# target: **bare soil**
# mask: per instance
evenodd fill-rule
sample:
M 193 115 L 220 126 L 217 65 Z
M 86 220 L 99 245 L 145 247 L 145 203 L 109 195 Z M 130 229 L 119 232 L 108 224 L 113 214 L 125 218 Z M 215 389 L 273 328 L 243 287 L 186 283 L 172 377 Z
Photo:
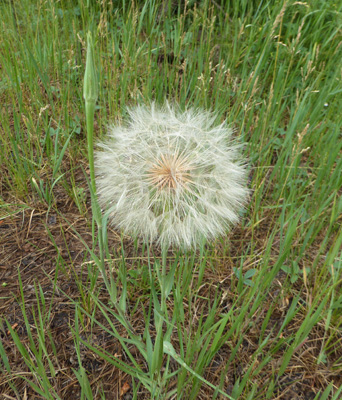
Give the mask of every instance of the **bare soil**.
M 39 290 L 39 284 L 46 303 L 45 335 L 51 339 L 46 341 L 47 351 L 57 373 L 51 380 L 52 387 L 62 399 L 81 399 L 80 387 L 73 370 L 78 370 L 79 366 L 72 329 L 75 329 L 75 302 L 81 301 L 91 286 L 88 277 L 89 261 L 83 244 L 75 233 L 74 228 L 90 246 L 91 240 L 91 219 L 81 214 L 72 201 L 61 191 L 54 208 L 49 211 L 41 204 L 2 220 L 0 226 L 0 337 L 11 368 L 11 375 L 5 370 L 4 365 L 0 360 L 0 399 L 43 399 L 44 397 L 36 393 L 24 379 L 34 381 L 34 377 L 25 363 L 12 338 L 8 325 L 16 332 L 27 349 L 31 335 L 34 341 L 38 341 L 37 317 Z M 342 357 L 342 334 L 332 345 L 332 349 L 324 363 L 316 364 L 323 341 L 325 330 L 322 324 L 315 327 L 304 342 L 297 349 L 284 375 L 275 382 L 274 399 L 289 400 L 313 400 L 319 390 L 324 390 L 332 380 L 337 388 L 342 384 L 342 377 L 330 367 Z M 262 323 L 270 307 L 274 309 L 265 332 L 271 336 L 264 353 L 270 349 L 293 298 L 293 293 L 301 291 L 301 298 L 306 299 L 305 288 L 300 284 L 294 285 L 292 294 L 283 291 L 284 273 L 280 273 L 275 281 L 273 289 L 267 296 L 263 309 L 258 311 L 242 332 L 244 339 L 226 373 L 225 390 L 231 395 L 236 380 L 242 379 L 258 346 Z M 86 371 L 95 399 L 100 399 L 103 392 L 108 400 L 132 398 L 132 378 L 94 353 L 81 344 L 80 349 L 82 364 Z M 217 245 L 217 265 L 215 271 L 208 268 L 202 290 L 203 297 L 214 297 L 218 287 L 223 293 L 220 308 L 221 312 L 232 305 L 233 299 L 230 290 L 236 256 L 251 242 L 250 231 L 237 227 L 230 235 L 229 255 L 223 252 L 223 246 Z M 118 341 L 98 326 L 90 324 L 88 319 L 79 330 L 80 337 L 95 346 L 99 346 L 120 358 L 129 362 Z M 225 369 L 235 343 L 231 342 L 223 346 L 204 373 L 205 378 L 214 384 L 218 384 L 221 372 Z M 272 374 L 281 364 L 286 344 L 274 354 L 271 361 L 262 367 L 256 377 L 260 390 L 255 398 L 263 399 Z M 259 247 L 261 255 L 264 248 L 270 221 L 265 220 L 259 226 L 253 239 Z M 142 333 L 145 328 L 141 310 L 132 311 L 131 323 L 136 331 Z M 110 248 L 120 255 L 122 243 L 119 234 L 109 230 Z M 284 338 L 294 334 L 305 317 L 298 314 L 283 333 Z M 134 304 L 139 295 L 145 301 L 148 308 L 148 296 L 144 296 L 144 289 L 148 294 L 148 287 L 141 286 L 141 290 L 130 292 L 129 304 Z M 130 257 L 136 256 L 132 243 L 128 238 L 124 244 L 129 269 L 135 269 L 134 262 L 130 263 Z M 212 390 L 203 385 L 198 399 L 212 399 Z M 97 289 L 101 300 L 107 302 L 109 297 L 98 279 Z M 196 305 L 200 314 L 206 313 L 207 301 Z M 149 399 L 148 393 L 142 388 L 139 393 L 139 399 Z M 25 320 L 19 278 L 22 284 L 27 324 Z M 98 320 L 107 327 L 109 325 L 99 313 Z M 145 360 L 136 352 L 137 360 L 143 365 Z M 13 391 L 9 383 L 14 382 L 18 392 Z M 262 360 L 254 359 L 254 369 Z M 278 249 L 273 248 L 274 257 L 278 257 Z M 173 342 L 177 351 L 177 334 Z M 175 379 L 169 390 L 177 384 Z

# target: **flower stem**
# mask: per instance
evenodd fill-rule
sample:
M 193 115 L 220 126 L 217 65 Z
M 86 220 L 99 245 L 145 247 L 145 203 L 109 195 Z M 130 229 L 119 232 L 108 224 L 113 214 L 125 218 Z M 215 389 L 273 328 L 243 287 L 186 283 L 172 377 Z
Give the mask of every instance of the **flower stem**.
M 91 188 L 94 194 L 96 194 L 95 172 L 94 163 L 93 139 L 94 123 L 95 105 L 95 101 L 92 100 L 88 101 L 86 99 L 85 104 L 86 116 L 87 138 L 88 154 L 90 173 L 90 180 Z
M 95 175 L 94 166 L 93 143 L 94 116 L 95 112 L 95 106 L 98 96 L 98 82 L 96 70 L 95 66 L 94 47 L 92 36 L 90 32 L 88 32 L 87 37 L 87 54 L 84 81 L 83 94 L 85 101 L 86 120 L 87 132 L 88 152 L 90 172 L 91 183 L 91 187 L 95 196 L 96 193 Z
M 95 65 L 94 48 L 92 36 L 90 32 L 88 32 L 87 39 L 87 54 L 84 81 L 83 94 L 85 101 L 86 124 L 87 134 L 87 144 L 90 175 L 90 186 L 92 210 L 93 215 L 92 224 L 92 232 L 93 242 L 95 242 L 95 222 L 97 226 L 98 240 L 100 254 L 100 270 L 107 287 L 109 287 L 109 283 L 105 271 L 104 239 L 102 229 L 102 219 L 101 210 L 96 197 L 95 167 L 94 166 L 94 125 L 95 107 L 98 96 L 98 83 Z

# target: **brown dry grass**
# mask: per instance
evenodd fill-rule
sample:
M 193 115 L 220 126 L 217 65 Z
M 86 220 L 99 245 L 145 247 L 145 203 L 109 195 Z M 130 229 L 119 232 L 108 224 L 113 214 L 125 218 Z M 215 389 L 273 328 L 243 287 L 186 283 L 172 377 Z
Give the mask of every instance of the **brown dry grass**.
M 70 227 L 75 228 L 85 240 L 91 241 L 89 219 L 82 215 L 61 188 L 56 205 L 58 212 L 52 210 L 48 213 L 40 203 L 34 208 L 20 212 L 2 221 L 0 226 L 1 240 L 0 282 L 6 283 L 0 287 L 0 315 L 9 322 L 24 344 L 29 342 L 21 307 L 18 273 L 19 268 L 25 299 L 26 309 L 33 337 L 37 340 L 33 315 L 37 310 L 37 298 L 34 285 L 41 285 L 46 302 L 51 305 L 51 315 L 47 322 L 46 329 L 56 346 L 55 350 L 47 340 L 47 347 L 58 373 L 50 382 L 62 399 L 80 399 L 79 385 L 72 369 L 79 369 L 74 340 L 70 327 L 74 326 L 75 308 L 69 298 L 78 301 L 81 291 L 89 289 L 86 254 L 83 246 Z M 334 350 L 330 352 L 327 363 L 316 365 L 325 332 L 324 324 L 319 324 L 297 349 L 286 371 L 277 384 L 274 399 L 313 399 L 318 391 L 324 389 L 329 381 L 334 380 L 336 387 L 342 384 L 342 379 L 338 372 L 334 373 L 329 367 L 342 357 L 342 337 L 337 335 Z M 258 310 L 241 332 L 244 338 L 234 359 L 226 372 L 225 385 L 230 392 L 237 379 L 243 379 L 244 373 L 258 347 L 262 323 L 267 312 L 272 308 L 271 317 L 265 331 L 270 335 L 265 351 L 269 350 L 296 293 L 301 292 L 301 298 L 311 298 L 307 288 L 298 283 L 289 293 L 285 284 L 286 275 L 280 272 L 265 300 L 263 309 Z M 237 227 L 230 236 L 229 255 L 222 250 L 228 246 L 217 246 L 215 257 L 215 270 L 208 268 L 200 293 L 202 298 L 213 299 L 218 287 L 223 294 L 218 311 L 223 312 L 231 306 L 234 300 L 230 289 L 234 283 L 233 268 L 238 256 L 251 241 L 251 231 Z M 81 350 L 82 364 L 86 368 L 95 398 L 100 398 L 100 387 L 104 391 L 106 399 L 131 399 L 131 378 L 99 357 L 83 346 Z M 4 321 L 0 331 L 1 339 L 12 369 L 12 376 L 22 399 L 41 399 L 19 375 L 33 378 L 16 347 Z M 127 358 L 119 344 L 113 337 L 96 326 L 92 327 L 88 319 L 80 331 L 81 338 L 101 347 L 123 359 Z M 221 348 L 205 372 L 205 379 L 218 385 L 221 372 L 225 369 L 235 343 L 231 341 Z M 280 367 L 285 346 L 276 352 L 270 363 L 266 364 L 257 375 L 261 394 L 269 382 L 272 372 Z M 254 241 L 257 245 L 254 253 L 262 257 L 269 226 L 266 218 L 254 232 Z M 191 318 L 188 322 L 192 329 L 196 328 L 197 318 L 207 313 L 208 301 L 198 300 Z M 129 304 L 134 304 L 139 297 L 143 306 L 148 307 L 147 287 L 141 284 L 139 290 L 130 290 Z M 128 269 L 134 269 L 136 257 L 143 257 L 134 251 L 133 245 L 128 239 L 124 242 Z M 296 316 L 282 334 L 284 338 L 292 336 L 302 322 L 305 315 L 304 311 Z M 131 314 L 131 323 L 137 332 L 142 333 L 145 327 L 140 308 Z M 0 393 L 6 398 L 13 398 L 14 394 L 8 383 L 9 376 L 3 373 L 0 379 Z M 109 235 L 110 247 L 120 254 L 122 242 L 116 232 L 111 231 Z M 198 399 L 211 399 L 212 392 L 203 386 Z M 64 259 L 64 266 L 56 273 L 57 257 Z M 258 266 L 258 258 L 253 258 L 243 267 Z M 148 393 L 142 390 L 138 399 L 149 399 Z M 107 300 L 107 293 L 103 290 L 98 294 L 101 300 Z M 136 356 L 140 363 L 145 363 L 137 351 Z M 279 249 L 273 247 L 274 257 L 278 256 Z M 98 319 L 106 326 L 103 316 L 99 314 Z M 260 360 L 255 359 L 253 368 L 257 368 Z M 172 340 L 177 350 L 177 336 Z M 54 288 L 53 281 L 55 277 L 58 290 Z M 174 379 L 169 388 L 177 383 Z

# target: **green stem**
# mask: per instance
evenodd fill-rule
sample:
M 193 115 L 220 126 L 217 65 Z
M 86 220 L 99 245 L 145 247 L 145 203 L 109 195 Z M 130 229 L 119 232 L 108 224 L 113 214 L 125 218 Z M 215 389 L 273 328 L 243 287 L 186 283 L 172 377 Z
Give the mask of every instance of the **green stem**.
M 165 314 L 165 317 L 168 322 L 168 313 L 166 301 L 167 299 L 165 295 L 166 275 L 166 271 L 167 253 L 167 249 L 163 248 L 162 249 L 162 263 L 161 282 L 160 282 L 162 286 L 161 289 L 161 307 Z
M 94 164 L 93 138 L 94 119 L 95 109 L 95 101 L 90 100 L 85 102 L 86 114 L 87 137 L 88 153 L 90 173 L 91 188 L 95 196 L 96 194 L 95 171 Z
M 92 233 L 93 241 L 95 241 L 95 221 L 97 226 L 98 240 L 100 253 L 101 271 L 103 278 L 108 286 L 109 284 L 105 272 L 105 262 L 104 245 L 102 229 L 102 219 L 101 212 L 96 196 L 95 168 L 94 165 L 93 137 L 94 127 L 95 101 L 91 100 L 86 100 L 85 103 L 87 133 L 88 158 L 89 160 L 90 175 L 90 179 L 91 201 L 93 214 L 92 225 Z

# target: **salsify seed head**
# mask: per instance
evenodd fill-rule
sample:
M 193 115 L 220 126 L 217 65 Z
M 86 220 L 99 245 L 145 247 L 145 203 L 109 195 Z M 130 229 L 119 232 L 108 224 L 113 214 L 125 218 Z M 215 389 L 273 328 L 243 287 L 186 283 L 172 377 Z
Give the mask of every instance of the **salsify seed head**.
M 159 159 L 156 159 L 156 161 L 151 167 L 148 171 L 149 180 L 151 184 L 160 190 L 168 188 L 169 192 L 171 189 L 175 190 L 179 184 L 185 187 L 190 181 L 190 170 L 192 169 L 187 160 L 182 158 L 179 154 L 176 153 L 171 156 L 161 154 Z
M 192 109 L 182 112 L 167 104 L 160 108 L 152 104 L 150 108 L 140 106 L 129 110 L 129 119 L 126 125 L 111 126 L 106 141 L 98 143 L 98 149 L 95 154 L 95 161 L 97 192 L 101 207 L 109 208 L 110 218 L 115 227 L 135 237 L 141 237 L 147 241 L 155 241 L 163 247 L 175 246 L 182 248 L 194 247 L 205 239 L 211 240 L 225 233 L 230 226 L 238 221 L 238 213 L 248 197 L 248 190 L 246 186 L 246 169 L 240 155 L 240 146 L 231 139 L 232 132 L 226 123 L 215 126 L 215 115 L 207 111 Z

